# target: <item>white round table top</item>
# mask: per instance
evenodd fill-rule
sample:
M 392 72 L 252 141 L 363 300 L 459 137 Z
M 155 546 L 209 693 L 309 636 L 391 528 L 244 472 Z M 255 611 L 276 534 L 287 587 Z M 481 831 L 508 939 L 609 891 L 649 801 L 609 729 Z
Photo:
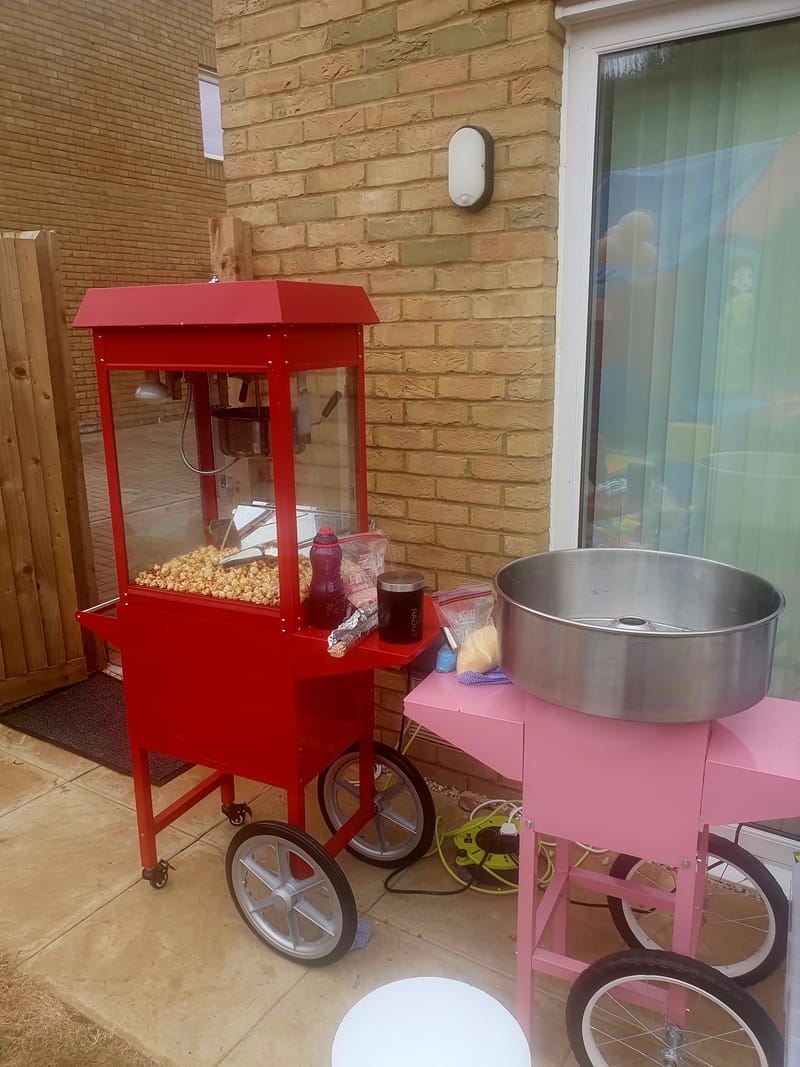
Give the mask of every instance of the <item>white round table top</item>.
M 531 1057 L 527 1041 L 521 1028 L 509 1011 L 489 994 L 464 982 L 438 977 L 417 977 L 387 984 L 366 995 L 350 1009 L 337 1030 L 332 1048 L 332 1067 L 484 1067 L 495 1063 L 504 1067 L 531 1067 Z

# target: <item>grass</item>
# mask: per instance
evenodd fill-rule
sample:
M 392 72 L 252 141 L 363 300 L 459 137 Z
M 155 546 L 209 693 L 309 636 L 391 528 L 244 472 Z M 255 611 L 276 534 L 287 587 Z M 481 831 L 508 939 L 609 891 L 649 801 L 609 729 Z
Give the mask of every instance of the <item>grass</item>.
M 20 970 L 7 955 L 0 953 L 0 1063 L 5 1067 L 134 1067 L 154 1067 L 152 1061 L 128 1045 L 125 1041 L 87 1019 L 55 997 L 49 989 Z

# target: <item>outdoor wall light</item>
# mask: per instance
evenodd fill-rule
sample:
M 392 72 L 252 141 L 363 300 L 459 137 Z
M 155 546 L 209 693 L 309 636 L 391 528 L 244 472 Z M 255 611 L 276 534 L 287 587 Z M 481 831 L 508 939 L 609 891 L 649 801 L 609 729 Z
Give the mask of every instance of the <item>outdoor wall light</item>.
M 145 373 L 145 380 L 136 388 L 135 397 L 138 400 L 150 403 L 163 403 L 171 398 L 171 393 L 167 386 L 162 383 L 159 372 L 154 370 L 147 370 Z
M 485 129 L 475 126 L 465 126 L 456 131 L 449 142 L 448 153 L 448 189 L 450 198 L 456 206 L 476 211 L 490 201 L 493 189 L 493 138 Z

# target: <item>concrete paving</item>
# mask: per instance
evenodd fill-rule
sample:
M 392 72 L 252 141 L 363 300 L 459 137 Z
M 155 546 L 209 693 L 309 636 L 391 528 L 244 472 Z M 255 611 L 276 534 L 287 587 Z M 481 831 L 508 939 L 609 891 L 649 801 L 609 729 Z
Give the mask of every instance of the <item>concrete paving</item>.
M 0 947 L 14 954 L 25 969 L 49 983 L 60 997 L 167 1067 L 257 1067 L 328 1067 L 334 1031 L 349 1008 L 371 989 L 397 978 L 430 975 L 458 978 L 479 986 L 511 1008 L 514 986 L 514 897 L 494 899 L 470 893 L 448 898 L 393 896 L 382 887 L 386 872 L 345 854 L 340 859 L 355 894 L 359 912 L 374 927 L 370 943 L 329 967 L 309 969 L 283 959 L 257 940 L 240 919 L 227 892 L 223 854 L 234 831 L 211 797 L 159 836 L 159 852 L 175 866 L 166 889 L 154 892 L 140 877 L 130 779 L 0 726 L 0 760 L 3 785 L 0 833 L 5 861 L 0 869 Z M 561 1008 L 564 990 L 552 981 L 540 994 L 541 1021 L 533 1061 L 542 1067 L 558 1067 L 570 1061 Z M 249 798 L 255 818 L 285 818 L 283 792 L 240 780 L 239 798 Z M 399 877 L 397 887 L 451 889 L 455 887 L 434 856 Z M 197 768 L 154 793 L 156 808 L 163 807 L 203 772 Z M 320 839 L 327 837 L 316 805 L 309 796 L 309 830 Z M 449 825 L 464 819 L 447 797 L 437 801 Z
M 465 893 L 450 897 L 392 895 L 383 888 L 385 872 L 344 853 L 339 859 L 355 894 L 359 913 L 374 927 L 370 943 L 329 967 L 308 969 L 280 957 L 255 938 L 238 916 L 226 888 L 224 852 L 234 832 L 212 796 L 159 836 L 159 853 L 174 865 L 167 888 L 156 892 L 141 880 L 130 779 L 0 725 L 0 837 L 4 862 L 0 868 L 0 948 L 11 952 L 27 971 L 48 982 L 60 997 L 166 1067 L 329 1067 L 334 1032 L 349 1008 L 370 990 L 399 978 L 430 975 L 467 980 L 513 1008 L 516 898 Z M 567 987 L 553 979 L 540 980 L 533 1057 L 535 1067 L 573 1067 L 562 1014 Z M 605 909 L 571 908 L 571 951 L 589 961 L 624 947 Z M 238 797 L 250 801 L 255 819 L 285 819 L 285 799 L 282 791 L 240 779 Z M 435 856 L 423 860 L 397 878 L 396 887 L 447 891 L 455 886 Z M 783 976 L 781 972 L 755 989 L 758 998 L 780 1024 Z M 204 772 L 196 768 L 153 793 L 156 809 L 163 807 Z M 465 819 L 450 797 L 436 792 L 437 809 L 448 827 Z M 308 831 L 322 841 L 328 836 L 310 789 Z M 376 1034 L 376 1045 L 392 1037 Z

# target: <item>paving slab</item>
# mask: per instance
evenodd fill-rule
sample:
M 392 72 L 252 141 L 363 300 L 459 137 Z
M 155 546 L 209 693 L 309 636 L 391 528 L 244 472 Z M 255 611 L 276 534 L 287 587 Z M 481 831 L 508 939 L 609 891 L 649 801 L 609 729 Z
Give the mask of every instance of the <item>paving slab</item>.
M 35 953 L 141 878 L 135 814 L 70 782 L 50 790 L 0 818 L 0 852 L 4 861 L 0 867 L 0 946 L 24 959 Z M 191 844 L 191 837 L 169 829 L 161 837 L 161 852 L 167 859 Z
M 155 892 L 141 881 L 95 912 L 32 959 L 27 969 L 46 979 L 64 999 L 95 1020 L 112 1029 L 160 1063 L 182 1067 L 214 1067 L 307 972 L 268 949 L 244 925 L 229 898 L 219 850 L 200 842 L 185 850 L 166 888 Z M 301 1060 L 287 1059 L 280 1067 L 300 1067 Z
M 387 892 L 371 907 L 373 917 L 441 947 L 464 954 L 485 967 L 513 978 L 516 966 L 516 894 L 490 895 L 470 890 L 458 893 L 459 885 L 445 870 L 438 856 L 434 855 L 422 860 L 398 876 L 392 884 L 397 891 L 419 890 L 429 893 L 454 894 L 449 896 L 409 895 Z M 452 863 L 452 849 L 448 854 Z
M 303 977 L 222 1062 L 221 1067 L 259 1067 L 266 1064 L 309 1067 L 330 1067 L 332 1045 L 336 1030 L 349 1009 L 370 991 L 391 981 L 422 976 L 447 977 L 467 982 L 483 989 L 513 1011 L 514 984 L 508 977 L 408 933 L 378 921 L 372 939 L 365 949 L 352 952 L 333 967 L 307 971 Z M 561 1067 L 568 1052 L 563 1026 L 563 1003 L 543 994 L 534 1061 L 535 1067 Z M 381 1045 L 391 1043 L 392 1033 L 375 1034 L 375 1064 L 379 1066 Z M 415 1020 L 398 1018 L 397 1027 L 413 1026 Z M 469 1028 L 472 1021 L 464 1018 L 459 1024 Z
M 54 788 L 58 781 L 56 776 L 13 755 L 0 751 L 0 816 L 12 811 Z
M 0 752 L 4 753 L 49 772 L 62 780 L 72 780 L 96 767 L 96 763 L 51 744 L 28 735 L 4 725 L 0 722 Z

